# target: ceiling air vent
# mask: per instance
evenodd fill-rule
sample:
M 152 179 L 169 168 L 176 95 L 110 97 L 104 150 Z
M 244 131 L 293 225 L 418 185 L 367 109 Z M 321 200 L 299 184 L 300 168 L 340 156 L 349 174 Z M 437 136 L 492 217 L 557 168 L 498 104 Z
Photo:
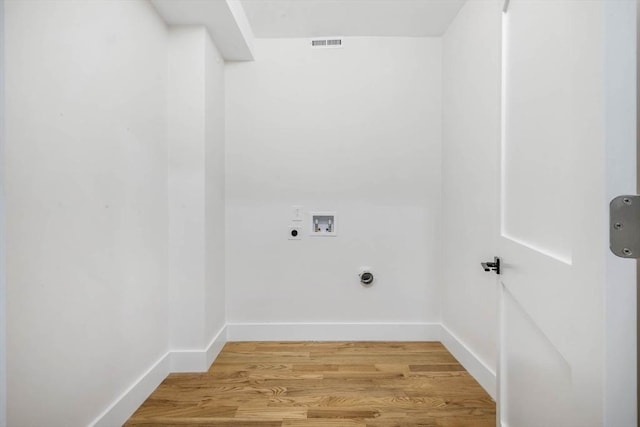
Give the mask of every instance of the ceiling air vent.
M 331 37 L 333 38 L 321 38 L 311 39 L 311 48 L 339 48 L 343 47 L 343 39 L 341 38 Z

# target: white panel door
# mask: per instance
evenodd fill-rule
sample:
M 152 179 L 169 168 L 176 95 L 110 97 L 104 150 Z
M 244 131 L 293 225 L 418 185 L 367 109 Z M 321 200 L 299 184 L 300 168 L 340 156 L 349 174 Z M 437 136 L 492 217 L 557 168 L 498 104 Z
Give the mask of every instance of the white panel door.
M 601 0 L 512 0 L 503 18 L 503 129 L 501 153 L 501 226 L 499 242 L 503 266 L 499 280 L 500 304 L 499 416 L 502 427 L 583 427 L 603 425 L 604 405 L 605 325 L 605 281 L 608 257 L 606 139 L 608 101 L 606 83 L 607 13 L 617 6 L 628 7 L 629 2 Z

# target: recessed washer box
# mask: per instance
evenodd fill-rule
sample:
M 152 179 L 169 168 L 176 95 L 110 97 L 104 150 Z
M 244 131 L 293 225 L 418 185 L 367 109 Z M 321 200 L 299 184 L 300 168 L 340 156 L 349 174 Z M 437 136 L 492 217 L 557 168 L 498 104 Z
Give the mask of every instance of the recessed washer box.
M 310 212 L 310 218 L 311 222 L 310 231 L 310 236 L 323 237 L 335 237 L 337 234 L 337 216 L 335 212 Z

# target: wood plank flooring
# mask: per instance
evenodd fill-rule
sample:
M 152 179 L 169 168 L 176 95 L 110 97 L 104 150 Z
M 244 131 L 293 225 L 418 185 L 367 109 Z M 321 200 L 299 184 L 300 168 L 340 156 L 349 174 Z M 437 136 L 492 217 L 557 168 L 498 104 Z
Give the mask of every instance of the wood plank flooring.
M 408 426 L 437 427 L 495 427 L 495 402 L 443 346 L 436 342 L 233 342 L 226 345 L 207 373 L 171 374 L 131 417 L 125 426 L 183 426 L 187 425 L 229 427 L 383 427 Z

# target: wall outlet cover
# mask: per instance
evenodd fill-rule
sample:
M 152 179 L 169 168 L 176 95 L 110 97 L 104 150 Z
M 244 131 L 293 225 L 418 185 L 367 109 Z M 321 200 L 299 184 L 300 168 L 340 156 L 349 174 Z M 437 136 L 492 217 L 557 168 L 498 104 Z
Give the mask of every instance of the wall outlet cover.
M 291 210 L 292 216 L 292 221 L 302 221 L 303 219 L 303 207 L 299 205 L 294 205 Z

